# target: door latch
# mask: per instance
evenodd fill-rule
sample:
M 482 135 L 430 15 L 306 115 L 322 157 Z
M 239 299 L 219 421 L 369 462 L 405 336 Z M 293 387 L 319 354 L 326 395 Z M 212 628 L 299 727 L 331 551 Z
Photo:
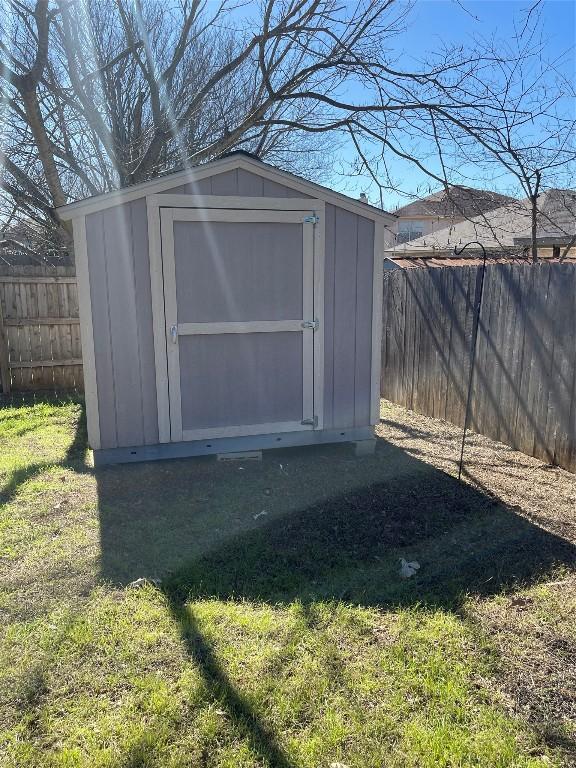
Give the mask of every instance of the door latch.
M 314 417 L 306 419 L 301 420 L 301 425 L 306 426 L 312 426 L 317 429 L 318 423 L 318 417 L 316 414 Z
M 303 329 L 310 328 L 314 330 L 314 331 L 318 330 L 319 326 L 319 321 L 320 320 L 316 319 L 314 320 L 302 321 L 301 326 Z
M 315 224 L 319 223 L 320 219 L 320 217 L 316 214 L 311 214 L 313 215 L 306 216 L 303 220 L 304 223 L 311 223 L 315 225 Z
M 172 341 L 175 344 L 177 342 L 178 334 L 178 326 L 173 324 L 170 328 L 170 334 Z

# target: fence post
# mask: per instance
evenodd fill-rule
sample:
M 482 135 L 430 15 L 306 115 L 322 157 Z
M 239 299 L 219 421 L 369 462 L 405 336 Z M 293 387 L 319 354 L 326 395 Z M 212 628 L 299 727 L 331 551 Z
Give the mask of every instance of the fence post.
M 0 381 L 2 389 L 2 393 L 6 395 L 10 395 L 10 372 L 9 361 L 8 342 L 3 318 L 2 305 L 0 300 Z

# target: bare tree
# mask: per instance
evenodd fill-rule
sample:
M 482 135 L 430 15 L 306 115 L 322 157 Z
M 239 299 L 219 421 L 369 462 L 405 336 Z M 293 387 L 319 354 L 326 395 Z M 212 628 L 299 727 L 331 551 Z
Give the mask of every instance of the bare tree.
M 245 20 L 250 8 L 237 9 L 242 0 L 182 0 L 175 6 L 152 0 L 9 0 L 3 27 L 10 31 L 0 43 L 0 83 L 4 119 L 1 160 L 4 218 L 26 217 L 68 248 L 69 238 L 54 209 L 66 201 L 144 180 L 177 166 L 200 163 L 240 147 L 265 159 L 306 174 L 319 169 L 330 159 L 325 137 L 330 134 L 330 148 L 346 138 L 356 147 L 360 165 L 383 190 L 386 184 L 386 166 L 389 156 L 404 158 L 441 183 L 449 183 L 449 170 L 442 165 L 448 140 L 470 155 L 488 131 L 493 144 L 512 114 L 518 123 L 530 120 L 525 108 L 519 109 L 510 92 L 494 105 L 495 69 L 513 65 L 513 58 L 486 50 L 482 41 L 468 50 L 452 49 L 409 71 L 396 65 L 391 45 L 409 22 L 410 5 L 396 0 L 361 0 L 351 5 L 332 0 L 264 0 L 256 18 Z M 426 160 L 432 138 L 441 167 L 439 172 Z M 510 72 L 517 79 L 527 55 Z M 418 138 L 428 145 L 416 147 Z
M 448 115 L 441 110 L 431 111 L 427 122 L 420 120 L 412 136 L 428 142 L 435 149 L 428 153 L 429 163 L 421 162 L 422 170 L 443 187 L 457 214 L 465 218 L 475 217 L 484 227 L 493 227 L 490 214 L 460 210 L 458 197 L 451 195 L 454 183 L 462 183 L 463 173 L 468 184 L 491 189 L 504 185 L 519 201 L 507 204 L 513 222 L 524 219 L 530 230 L 530 251 L 534 262 L 538 257 L 538 231 L 555 230 L 569 239 L 575 234 L 576 211 L 575 198 L 565 187 L 573 187 L 576 174 L 576 142 L 575 83 L 564 74 L 565 64 L 562 53 L 550 62 L 547 58 L 547 41 L 538 36 L 540 28 L 538 15 L 540 3 L 536 2 L 526 10 L 526 17 L 516 36 L 505 45 L 486 40 L 478 42 L 484 51 L 484 58 L 479 61 L 472 79 L 472 91 L 468 78 L 461 78 L 459 86 L 464 92 L 462 102 L 476 93 L 483 107 Z
M 313 26 L 327 17 L 317 11 L 318 2 L 297 2 L 278 12 L 271 2 L 271 11 L 260 34 L 235 28 L 231 20 L 235 8 L 230 0 L 223 0 L 218 6 L 196 0 L 186 0 L 172 11 L 159 2 L 109 0 L 26 4 L 17 0 L 10 0 L 3 22 L 9 37 L 0 41 L 0 76 L 2 107 L 2 215 L 6 229 L 23 217 L 32 224 L 30 236 L 45 234 L 47 242 L 57 241 L 69 248 L 69 237 L 54 209 L 67 201 L 143 180 L 172 168 L 204 161 L 235 148 L 246 148 L 261 157 L 307 174 L 321 173 L 329 157 L 316 138 L 265 122 L 265 115 L 306 122 L 312 107 L 307 103 L 289 104 L 269 98 L 257 62 L 268 44 L 275 47 L 275 62 L 269 66 L 269 79 L 289 78 L 305 55 L 292 39 L 295 34 L 313 35 Z M 360 33 L 366 11 L 361 9 L 350 21 Z

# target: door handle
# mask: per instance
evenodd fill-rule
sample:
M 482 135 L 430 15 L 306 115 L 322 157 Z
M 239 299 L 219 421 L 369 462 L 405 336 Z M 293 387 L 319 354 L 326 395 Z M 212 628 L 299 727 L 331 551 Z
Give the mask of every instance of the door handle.
M 177 343 L 178 333 L 178 326 L 173 324 L 170 328 L 170 334 L 173 344 Z
M 302 321 L 301 326 L 303 329 L 310 328 L 314 330 L 314 331 L 318 330 L 319 326 L 319 321 L 320 320 L 317 319 L 310 321 Z

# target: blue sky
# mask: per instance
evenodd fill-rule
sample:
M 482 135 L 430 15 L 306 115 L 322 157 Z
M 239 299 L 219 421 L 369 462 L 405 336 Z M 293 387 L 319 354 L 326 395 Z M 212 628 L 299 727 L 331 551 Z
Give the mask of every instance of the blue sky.
M 460 45 L 475 35 L 506 40 L 512 36 L 516 25 L 521 24 L 525 18 L 526 10 L 532 4 L 530 0 L 418 0 L 409 18 L 408 28 L 398 39 L 398 49 L 405 64 L 414 59 L 424 58 L 426 51 L 432 51 L 440 43 Z M 574 51 L 576 40 L 576 2 L 572 0 L 544 0 L 540 7 L 544 39 L 548 41 L 547 49 L 551 58 L 567 51 L 564 63 L 564 74 L 576 80 L 576 69 Z M 415 192 L 429 186 L 430 182 L 413 166 L 397 162 L 395 167 L 396 175 L 402 179 L 402 188 L 408 192 Z M 365 190 L 375 202 L 378 196 L 368 180 L 356 183 L 346 182 L 343 178 L 333 177 L 332 186 L 354 194 Z M 385 207 L 392 208 L 405 200 L 390 192 L 384 199 Z M 503 192 L 510 191 L 511 180 L 503 178 L 493 185 Z M 352 148 L 344 151 L 344 157 L 349 160 L 352 156 Z

